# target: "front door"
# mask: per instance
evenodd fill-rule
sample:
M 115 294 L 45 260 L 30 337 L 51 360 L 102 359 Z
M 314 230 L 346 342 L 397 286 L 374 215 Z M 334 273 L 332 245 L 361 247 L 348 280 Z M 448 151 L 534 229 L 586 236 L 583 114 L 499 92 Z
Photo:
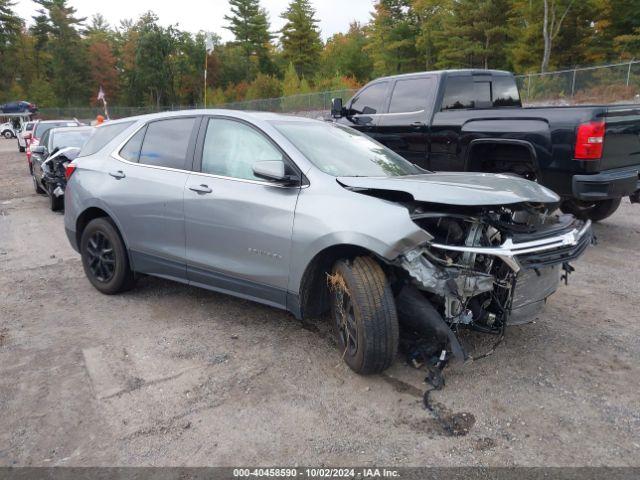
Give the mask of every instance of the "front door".
M 273 160 L 289 161 L 278 147 L 263 133 L 247 123 L 223 117 L 211 117 L 203 123 L 198 156 L 199 172 L 192 172 L 184 189 L 187 261 L 187 272 L 190 283 L 281 307 L 285 306 L 289 271 L 291 240 L 295 209 L 300 187 L 287 187 L 255 177 L 252 168 L 255 162 Z

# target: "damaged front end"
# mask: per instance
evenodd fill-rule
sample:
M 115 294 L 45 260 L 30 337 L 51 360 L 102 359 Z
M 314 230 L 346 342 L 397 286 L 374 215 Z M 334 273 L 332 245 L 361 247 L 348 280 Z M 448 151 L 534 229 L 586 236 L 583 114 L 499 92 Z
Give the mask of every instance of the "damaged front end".
M 503 334 L 506 326 L 527 323 L 542 309 L 547 298 L 555 292 L 562 276 L 566 279 L 573 269 L 569 262 L 579 257 L 593 240 L 590 222 L 583 222 L 570 215 L 550 215 L 556 205 L 524 203 L 503 206 L 457 207 L 429 204 L 414 205 L 410 210 L 412 220 L 433 237 L 430 241 L 401 255 L 395 261 L 403 281 L 396 299 L 401 320 L 407 328 L 435 340 L 434 351 L 444 347 L 460 361 L 467 358 L 454 333 L 460 328 L 470 328 L 484 333 Z

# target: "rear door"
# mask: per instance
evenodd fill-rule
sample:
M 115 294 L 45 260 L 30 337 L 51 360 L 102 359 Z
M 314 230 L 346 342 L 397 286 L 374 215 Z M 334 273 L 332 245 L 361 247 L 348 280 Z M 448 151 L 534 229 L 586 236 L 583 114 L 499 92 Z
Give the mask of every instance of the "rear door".
M 435 77 L 429 76 L 399 79 L 393 84 L 388 112 L 380 116 L 378 125 L 374 127 L 376 133 L 375 138 L 413 163 L 423 168 L 428 168 L 428 123 L 432 114 L 437 85 Z
M 196 171 L 189 176 L 185 190 L 185 218 L 188 278 L 192 284 L 230 293 L 276 306 L 285 306 L 289 272 L 291 239 L 295 209 L 300 187 L 288 187 L 254 177 L 252 170 L 256 161 L 283 160 L 297 171 L 295 167 L 269 137 L 254 126 L 239 120 L 226 117 L 210 117 L 203 122 L 196 159 Z
M 109 184 L 105 191 L 103 200 L 111 209 L 120 223 L 125 234 L 135 270 L 168 278 L 186 279 L 184 212 L 184 189 L 192 164 L 198 126 L 201 119 L 197 115 L 150 121 L 129 138 L 115 155 L 116 159 L 109 161 L 106 180 Z

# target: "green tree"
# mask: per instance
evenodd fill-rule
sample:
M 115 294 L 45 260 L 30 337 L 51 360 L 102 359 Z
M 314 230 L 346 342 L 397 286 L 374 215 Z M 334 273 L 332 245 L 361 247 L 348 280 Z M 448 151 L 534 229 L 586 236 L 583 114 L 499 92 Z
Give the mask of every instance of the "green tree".
M 416 47 L 419 31 L 418 19 L 412 6 L 411 0 L 379 0 L 375 7 L 372 20 L 369 27 L 370 33 L 370 41 L 366 48 L 373 60 L 375 76 L 402 73 L 419 70 L 423 63 Z
M 131 77 L 130 94 L 135 95 L 138 103 L 151 104 L 157 107 L 170 104 L 175 100 L 173 59 L 176 45 L 176 33 L 173 27 L 166 28 L 159 25 L 157 16 L 153 12 L 148 12 L 140 18 L 136 27 L 137 33 L 137 42 L 135 50 L 135 69 Z
M 50 72 L 49 76 L 53 90 L 59 102 L 65 105 L 79 105 L 84 104 L 89 96 L 89 81 L 87 55 L 78 30 L 84 19 L 75 17 L 76 9 L 66 4 L 68 0 L 33 0 L 43 8 L 38 11 L 38 16 L 34 17 L 38 29 L 42 29 L 38 33 L 44 41 L 47 36 L 46 45 L 50 55 Z
M 270 57 L 271 42 L 274 37 L 269 31 L 270 27 L 266 10 L 260 7 L 260 0 L 229 0 L 231 11 L 231 15 L 225 15 L 224 19 L 230 23 L 226 28 L 234 34 L 237 44 L 241 46 L 244 51 L 247 58 L 257 60 L 259 72 L 270 74 L 274 73 L 274 65 Z
M 283 89 L 282 82 L 276 78 L 272 76 L 260 73 L 259 73 L 251 84 L 250 84 L 246 94 L 246 99 L 261 99 L 276 98 L 281 96 Z
M 322 72 L 325 77 L 340 75 L 353 77 L 362 82 L 370 79 L 373 66 L 373 61 L 369 53 L 365 48 L 368 42 L 365 30 L 359 23 L 353 22 L 350 26 L 348 33 L 337 33 L 329 39 L 322 53 Z
M 323 46 L 318 27 L 318 21 L 315 17 L 315 11 L 308 0 L 292 0 L 287 9 L 281 16 L 286 22 L 281 31 L 282 56 L 285 62 L 293 64 L 298 76 L 312 77 L 318 71 Z
M 508 59 L 509 23 L 510 5 L 508 0 L 458 0 L 452 3 L 452 14 L 445 17 L 435 39 L 435 44 L 439 47 L 438 59 L 436 66 L 440 68 L 495 68 L 506 69 L 510 67 Z
M 17 61 L 17 51 L 16 44 L 21 32 L 23 25 L 23 21 L 12 11 L 13 3 L 8 0 L 0 0 L 0 92 L 6 92 L 15 79 L 15 69 Z

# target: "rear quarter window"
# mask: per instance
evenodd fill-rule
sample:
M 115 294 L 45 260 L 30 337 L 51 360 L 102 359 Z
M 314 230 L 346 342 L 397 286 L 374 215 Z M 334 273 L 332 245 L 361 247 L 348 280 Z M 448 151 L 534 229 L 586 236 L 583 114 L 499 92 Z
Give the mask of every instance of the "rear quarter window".
M 82 157 L 92 155 L 96 153 L 103 148 L 113 139 L 136 122 L 121 122 L 123 123 L 110 124 L 104 125 L 96 128 L 93 134 L 85 144 L 77 157 Z

